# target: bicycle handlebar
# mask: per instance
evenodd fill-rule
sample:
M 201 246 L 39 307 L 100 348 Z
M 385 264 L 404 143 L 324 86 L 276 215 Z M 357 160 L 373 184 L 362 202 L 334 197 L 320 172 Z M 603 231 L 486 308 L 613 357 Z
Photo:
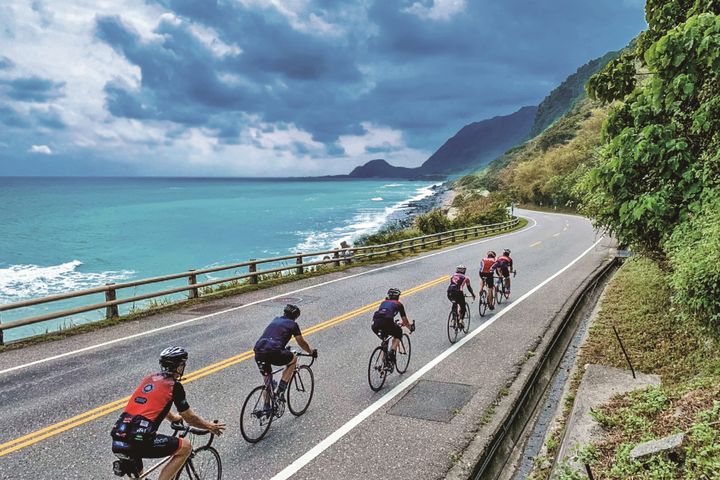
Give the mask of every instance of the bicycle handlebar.
M 310 357 L 312 358 L 311 362 L 306 366 L 311 366 L 313 365 L 315 360 L 317 357 L 316 356 L 312 354 L 302 353 L 298 351 L 292 350 L 291 350 L 296 356 L 301 357 Z
M 176 432 L 180 434 L 179 437 L 185 437 L 189 433 L 195 434 L 200 436 L 210 434 L 214 436 L 214 434 L 208 430 L 203 429 L 199 429 L 185 424 L 181 421 L 177 422 L 171 422 L 171 428 Z M 214 423 L 218 423 L 218 420 L 214 420 Z

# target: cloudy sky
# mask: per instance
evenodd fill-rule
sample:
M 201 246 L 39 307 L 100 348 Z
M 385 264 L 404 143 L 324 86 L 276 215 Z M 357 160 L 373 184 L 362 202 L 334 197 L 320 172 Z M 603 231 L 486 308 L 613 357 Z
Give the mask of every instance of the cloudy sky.
M 0 6 L 0 175 L 190 175 L 275 176 L 347 173 L 352 167 L 374 158 L 384 158 L 397 165 L 417 166 L 463 125 L 539 103 L 559 82 L 589 60 L 622 47 L 644 27 L 642 0 L 300 0 L 5 0 Z

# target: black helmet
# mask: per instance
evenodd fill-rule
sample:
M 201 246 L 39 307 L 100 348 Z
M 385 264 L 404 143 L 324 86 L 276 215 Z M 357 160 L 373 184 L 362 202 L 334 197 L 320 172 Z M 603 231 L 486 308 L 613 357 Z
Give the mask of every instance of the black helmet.
M 164 372 L 167 371 L 175 372 L 181 364 L 184 364 L 188 358 L 188 353 L 184 348 L 176 346 L 167 348 L 161 352 L 159 362 Z
M 508 256 L 511 254 L 511 250 L 509 249 L 504 249 L 503 254 L 503 255 Z
M 299 317 L 301 312 L 299 308 L 295 305 L 289 304 L 287 304 L 284 309 L 284 316 L 289 319 L 294 320 L 295 320 Z
M 387 298 L 393 300 L 398 300 L 401 294 L 400 290 L 396 288 L 390 288 L 387 293 Z

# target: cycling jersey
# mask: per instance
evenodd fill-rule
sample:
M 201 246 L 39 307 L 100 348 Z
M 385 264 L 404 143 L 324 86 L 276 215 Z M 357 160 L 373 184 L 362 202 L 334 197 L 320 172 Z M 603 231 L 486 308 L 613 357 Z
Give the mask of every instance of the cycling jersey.
M 153 442 L 157 430 L 173 404 L 180 413 L 190 408 L 186 398 L 184 387 L 171 375 L 164 373 L 155 373 L 145 377 L 130 398 L 123 412 L 111 432 L 112 439 L 131 444 Z
M 256 343 L 254 347 L 254 353 L 259 354 L 274 352 L 284 349 L 292 337 L 302 336 L 299 326 L 296 321 L 283 317 L 276 317 L 266 328 L 260 338 Z
M 377 311 L 374 313 L 373 318 L 380 317 L 393 319 L 399 313 L 402 318 L 406 316 L 405 310 L 403 304 L 398 300 L 384 300 L 380 305 Z
M 489 273 L 491 272 L 491 268 L 496 261 L 496 259 L 486 257 L 481 260 L 480 268 L 479 273 L 481 274 L 485 273 Z
M 455 273 L 450 280 L 450 284 L 447 290 L 449 292 L 462 292 L 466 284 L 471 292 L 473 291 L 470 286 L 470 282 L 469 278 L 464 275 L 459 273 Z

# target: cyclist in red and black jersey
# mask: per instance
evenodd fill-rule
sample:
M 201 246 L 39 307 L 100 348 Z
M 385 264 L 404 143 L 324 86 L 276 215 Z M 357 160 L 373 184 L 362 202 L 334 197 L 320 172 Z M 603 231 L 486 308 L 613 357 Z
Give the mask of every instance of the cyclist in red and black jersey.
M 504 281 L 504 286 L 509 295 L 511 286 L 510 281 L 510 274 L 513 273 L 513 261 L 510 257 L 511 250 L 505 249 L 502 255 L 498 258 L 496 262 L 491 268 L 494 273 L 495 270 L 499 271 L 500 275 Z
M 494 310 L 494 300 L 493 277 L 493 272 L 492 268 L 496 261 L 496 253 L 493 251 L 488 251 L 485 258 L 482 259 L 480 266 L 479 273 L 481 281 L 481 291 L 488 287 L 488 306 L 490 310 Z
M 414 329 L 414 322 L 412 325 L 408 319 L 403 304 L 398 300 L 401 294 L 400 290 L 394 288 L 390 288 L 387 293 L 386 299 L 381 303 L 378 309 L 373 316 L 372 331 L 377 335 L 384 339 L 388 335 L 393 337 L 390 353 L 391 357 L 395 356 L 403 334 L 401 326 L 395 323 L 394 319 L 397 314 L 400 314 L 402 325 L 413 331 Z
M 458 304 L 460 309 L 459 316 L 459 326 L 462 330 L 465 326 L 463 321 L 467 307 L 465 299 L 464 289 L 465 285 L 472 296 L 474 301 L 476 297 L 470 284 L 470 279 L 465 276 L 466 268 L 463 264 L 456 267 L 456 273 L 450 277 L 450 284 L 447 290 L 447 297 L 449 300 Z
M 162 421 L 166 419 L 172 422 L 183 420 L 192 426 L 208 430 L 217 435 L 222 435 L 226 424 L 208 422 L 191 410 L 186 398 L 184 388 L 180 381 L 185 369 L 188 353 L 182 347 L 170 347 L 162 351 L 160 358 L 161 372 L 146 376 L 131 396 L 123 412 L 111 431 L 113 453 L 124 462 L 129 462 L 131 469 L 139 473 L 143 470 L 142 458 L 160 458 L 168 456 L 172 457 L 160 472 L 159 480 L 171 480 L 182 467 L 193 449 L 189 441 L 176 437 L 156 433 Z M 124 465 L 116 463 L 116 470 L 126 471 Z M 171 408 L 174 403 L 179 414 L 172 413 Z

